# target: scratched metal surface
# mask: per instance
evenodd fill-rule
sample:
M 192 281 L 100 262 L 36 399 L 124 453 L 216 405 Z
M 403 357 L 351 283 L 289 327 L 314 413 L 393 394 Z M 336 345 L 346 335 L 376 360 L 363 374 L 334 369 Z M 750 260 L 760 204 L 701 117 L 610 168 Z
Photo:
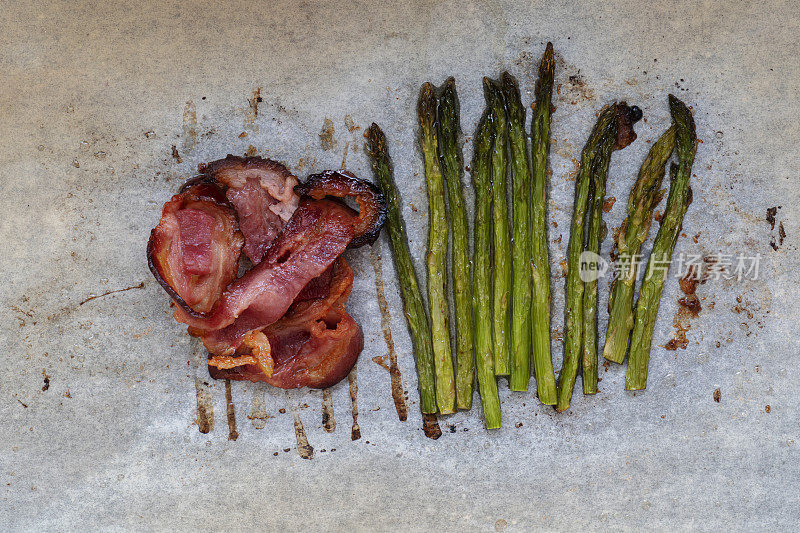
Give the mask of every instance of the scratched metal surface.
M 628 2 L 565 2 L 397 2 L 378 7 L 366 2 L 180 3 L 6 2 L 0 27 L 2 149 L 0 155 L 1 222 L 0 356 L 0 529 L 315 529 L 482 530 L 793 529 L 800 506 L 798 446 L 798 274 L 790 261 L 797 258 L 798 101 L 800 8 L 790 2 Z M 636 395 L 623 392 L 623 367 L 601 369 L 600 395 L 585 398 L 577 388 L 572 409 L 561 415 L 539 405 L 531 393 L 511 395 L 502 383 L 503 430 L 483 431 L 479 407 L 439 420 L 444 434 L 434 442 L 422 433 L 410 347 L 385 237 L 376 245 L 409 413 L 402 423 L 394 410 L 388 372 L 371 358 L 387 355 L 376 294 L 374 261 L 367 249 L 347 253 L 357 275 L 348 308 L 364 327 L 366 344 L 357 372 L 360 439 L 354 440 L 348 380 L 332 388 L 334 431 L 323 429 L 322 394 L 233 382 L 230 390 L 239 439 L 229 440 L 225 384 L 209 379 L 197 347 L 170 317 L 166 297 L 146 269 L 143 246 L 163 204 L 199 163 L 248 150 L 286 162 L 300 175 L 344 164 L 360 175 L 370 175 L 362 146 L 362 131 L 374 120 L 387 132 L 418 261 L 423 256 L 427 210 L 413 111 L 419 84 L 457 75 L 465 132 L 470 135 L 483 105 L 479 77 L 507 68 L 519 77 L 529 101 L 535 68 L 547 40 L 553 40 L 559 59 L 553 131 L 550 245 L 554 288 L 554 355 L 559 368 L 564 286 L 559 267 L 565 251 L 572 190 L 570 174 L 599 107 L 619 97 L 641 106 L 647 118 L 634 145 L 614 157 L 608 194 L 618 199 L 606 217 L 610 229 L 620 224 L 635 173 L 651 142 L 668 124 L 666 93 L 673 91 L 695 108 L 700 144 L 693 181 L 695 194 L 676 253 L 762 253 L 760 280 L 747 282 L 710 281 L 697 290 L 705 309 L 691 323 L 686 350 L 653 352 L 649 389 Z M 660 346 L 673 337 L 679 285 L 669 278 L 654 337 Z M 294 420 L 302 422 L 314 459 L 300 458 Z M 327 118 L 335 129 L 325 150 L 319 134 Z M 774 230 L 763 218 L 770 206 L 780 206 Z M 260 86 L 262 102 L 249 103 Z

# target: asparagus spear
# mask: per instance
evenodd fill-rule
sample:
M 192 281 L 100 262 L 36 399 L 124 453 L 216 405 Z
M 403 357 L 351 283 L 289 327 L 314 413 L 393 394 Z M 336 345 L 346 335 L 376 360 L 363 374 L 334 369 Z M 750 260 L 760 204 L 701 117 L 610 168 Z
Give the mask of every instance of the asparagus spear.
M 455 331 L 456 373 L 456 404 L 459 409 L 470 409 L 472 405 L 473 390 L 475 377 L 473 353 L 472 304 L 468 231 L 468 226 L 461 180 L 463 167 L 463 157 L 459 137 L 461 133 L 459 103 L 454 80 L 451 76 L 445 83 L 439 98 L 438 111 L 439 157 L 443 175 L 447 186 L 447 190 L 452 248 L 450 266 L 450 284 L 453 294 Z
M 487 105 L 491 108 L 494 127 L 494 143 L 491 160 L 491 167 L 493 202 L 494 244 L 495 248 L 493 267 L 494 282 L 493 287 L 493 338 L 495 346 L 494 358 L 495 374 L 499 376 L 507 376 L 510 372 L 510 330 L 511 326 L 510 307 L 511 277 L 512 271 L 507 195 L 507 152 L 508 126 L 502 90 L 497 83 L 484 77 L 484 89 Z
M 583 390 L 584 394 L 597 394 L 597 368 L 598 364 L 597 351 L 597 279 L 590 277 L 584 283 L 583 305 L 582 376 Z M 589 215 L 585 251 L 599 255 L 602 227 L 602 210 L 611 155 L 611 151 L 602 150 L 598 156 L 595 162 L 591 177 L 589 200 Z
M 634 286 L 637 275 L 637 264 L 642 245 L 649 231 L 655 206 L 659 204 L 662 198 L 660 188 L 666 168 L 666 164 L 675 146 L 675 129 L 674 124 L 654 143 L 640 169 L 638 177 L 629 198 L 627 211 L 628 215 L 622 226 L 617 237 L 619 273 L 612 287 L 609 303 L 609 319 L 603 355 L 605 359 L 622 364 L 627 350 L 630 333 L 633 328 L 633 308 Z
M 508 119 L 508 134 L 512 188 L 513 233 L 512 244 L 512 284 L 513 290 L 511 298 L 511 373 L 509 382 L 511 391 L 526 391 L 530 380 L 531 332 L 530 312 L 531 300 L 530 235 L 529 208 L 530 186 L 530 163 L 527 140 L 525 132 L 525 119 L 526 111 L 522 104 L 517 80 L 506 71 L 501 75 L 501 81 Z
M 547 405 L 554 405 L 556 401 L 556 385 L 551 355 L 550 318 L 550 275 L 547 233 L 547 162 L 549 150 L 551 106 L 554 72 L 554 56 L 552 43 L 548 43 L 539 68 L 539 76 L 536 87 L 536 97 L 531 126 L 532 158 L 531 240 L 533 292 L 533 300 L 531 314 L 534 369 L 538 395 L 541 402 Z
M 366 133 L 367 142 L 366 147 L 372 161 L 373 172 L 386 201 L 388 210 L 387 227 L 395 264 L 398 275 L 405 317 L 411 334 L 418 377 L 420 396 L 420 408 L 422 413 L 437 413 L 434 371 L 434 360 L 428 316 L 422 297 L 408 244 L 408 239 L 400 205 L 401 201 L 393 175 L 393 167 L 389 156 L 384 133 L 374 122 Z
M 448 322 L 448 306 L 446 292 L 445 264 L 447 252 L 448 226 L 443 179 L 438 154 L 437 115 L 437 99 L 432 85 L 426 82 L 421 89 L 418 104 L 418 115 L 420 127 L 420 142 L 425 164 L 429 207 L 429 233 L 427 262 L 428 284 L 428 295 L 430 310 L 431 331 L 436 379 L 436 396 L 440 413 L 447 414 L 455 412 L 455 383 Z
M 474 138 L 472 177 L 475 193 L 474 245 L 473 260 L 473 299 L 476 361 L 478 384 L 486 428 L 492 429 L 501 428 L 501 413 L 494 368 L 494 346 L 492 336 L 492 323 L 488 318 L 492 313 L 492 215 L 491 162 L 493 147 L 493 128 L 491 110 L 487 108 L 480 120 Z
M 657 317 L 658 307 L 672 254 L 679 234 L 685 213 L 692 199 L 692 191 L 689 185 L 691 170 L 696 151 L 696 135 L 693 117 L 686 105 L 674 96 L 669 94 L 669 107 L 676 130 L 676 147 L 679 163 L 671 167 L 671 184 L 665 212 L 655 240 L 636 306 L 630 353 L 626 375 L 625 390 L 640 390 L 646 387 L 648 367 L 654 325 Z

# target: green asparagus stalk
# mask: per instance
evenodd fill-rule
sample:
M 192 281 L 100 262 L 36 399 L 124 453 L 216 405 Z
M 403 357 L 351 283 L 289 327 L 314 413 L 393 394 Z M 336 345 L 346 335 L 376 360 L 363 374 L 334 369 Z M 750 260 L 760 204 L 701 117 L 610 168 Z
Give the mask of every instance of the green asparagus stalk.
M 405 225 L 401 212 L 401 200 L 393 175 L 393 166 L 387 149 L 385 135 L 374 122 L 366 133 L 367 142 L 366 147 L 372 161 L 373 173 L 386 201 L 388 214 L 386 225 L 392 250 L 402 298 L 404 313 L 410 332 L 414 350 L 420 393 L 420 408 L 422 413 L 437 413 L 434 371 L 434 360 L 428 315 L 422 297 L 417 276 L 410 253 Z
M 449 282 L 453 293 L 455 333 L 456 373 L 456 404 L 459 409 L 471 409 L 475 376 L 474 363 L 472 317 L 472 302 L 468 229 L 467 217 L 462 187 L 463 159 L 462 149 L 458 139 L 461 133 L 459 103 L 454 80 L 451 76 L 445 83 L 439 98 L 438 113 L 439 154 L 441 167 L 447 189 L 452 250 L 450 256 Z
M 510 372 L 510 338 L 511 322 L 510 307 L 512 267 L 507 195 L 507 154 L 508 124 L 502 90 L 498 83 L 484 77 L 484 89 L 487 105 L 492 109 L 492 120 L 494 127 L 494 143 L 491 161 L 491 167 L 493 202 L 494 255 L 493 272 L 494 277 L 493 290 L 493 338 L 495 346 L 494 358 L 495 374 L 499 376 L 507 376 Z
M 583 390 L 584 394 L 597 394 L 598 361 L 597 352 L 597 279 L 589 275 L 584 284 L 583 305 L 582 376 Z M 602 229 L 602 210 L 611 155 L 611 151 L 602 150 L 596 159 L 591 177 L 589 200 L 589 212 L 585 251 L 599 255 Z
M 611 147 L 616 138 L 617 128 L 615 117 L 615 106 L 611 105 L 602 110 L 597 121 L 583 150 L 578 173 L 576 177 L 572 224 L 570 230 L 570 238 L 567 254 L 567 273 L 565 299 L 565 336 L 563 361 L 558 381 L 558 394 L 556 407 L 559 412 L 569 407 L 580 361 L 580 352 L 582 343 L 583 299 L 584 285 L 580 277 L 580 257 L 583 249 L 585 216 L 588 200 L 592 169 L 599 154 L 606 150 L 610 153 Z
M 673 125 L 654 143 L 642 165 L 628 201 L 627 218 L 623 223 L 617 238 L 619 274 L 614 281 L 609 302 L 609 319 L 603 355 L 606 360 L 622 363 L 626 354 L 628 343 L 634 320 L 633 309 L 634 285 L 637 275 L 637 264 L 642 245 L 647 237 L 653 217 L 653 211 L 662 199 L 661 185 L 666 169 L 666 163 L 675 147 L 675 126 Z
M 448 229 L 443 178 L 438 156 L 437 111 L 437 99 L 432 85 L 426 82 L 421 89 L 418 104 L 418 113 L 420 129 L 420 143 L 424 159 L 427 184 L 429 208 L 429 233 L 427 262 L 428 284 L 428 295 L 430 310 L 431 331 L 436 379 L 436 396 L 440 413 L 447 414 L 455 412 L 455 383 L 448 321 L 449 317 L 446 287 L 445 265 L 447 253 Z
M 551 103 L 554 74 L 554 55 L 552 43 L 548 43 L 539 68 L 539 75 L 536 87 L 536 97 L 531 126 L 532 159 L 531 236 L 533 295 L 531 315 L 534 370 L 539 400 L 545 405 L 556 405 L 556 385 L 551 354 L 550 319 L 551 300 L 550 295 L 550 271 L 547 232 L 547 164 L 550 142 Z
M 486 428 L 492 429 L 501 428 L 501 412 L 494 367 L 494 345 L 492 337 L 492 322 L 488 319 L 492 314 L 492 214 L 491 161 L 493 149 L 493 132 L 492 115 L 488 107 L 480 120 L 474 138 L 472 177 L 475 193 L 474 246 L 473 259 L 473 314 L 475 334 L 475 345 L 478 385 Z
M 513 229 L 512 248 L 511 344 L 511 372 L 509 382 L 511 391 L 526 391 L 530 380 L 531 334 L 530 309 L 531 304 L 530 206 L 530 162 L 525 127 L 526 110 L 522 104 L 517 80 L 506 71 L 500 76 L 508 120 L 508 137 L 512 186 L 512 225 Z
M 636 306 L 630 353 L 626 374 L 625 390 L 640 390 L 646 388 L 649 359 L 652 341 L 652 336 L 664 283 L 670 262 L 686 211 L 692 199 L 692 191 L 689 185 L 691 170 L 696 151 L 696 134 L 694 121 L 691 112 L 686 105 L 673 95 L 669 95 L 669 107 L 676 130 L 676 149 L 679 162 L 671 167 L 670 190 L 664 215 L 655 240 Z

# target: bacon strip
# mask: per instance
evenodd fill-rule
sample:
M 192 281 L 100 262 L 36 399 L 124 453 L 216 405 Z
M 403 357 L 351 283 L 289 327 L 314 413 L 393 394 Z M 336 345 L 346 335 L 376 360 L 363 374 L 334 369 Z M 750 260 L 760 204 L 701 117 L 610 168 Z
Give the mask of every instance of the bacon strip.
M 224 358 L 224 364 L 211 363 L 220 356 L 213 357 L 210 361 L 209 371 L 213 378 L 255 381 L 263 381 L 280 388 L 294 388 L 306 386 L 314 388 L 323 388 L 333 385 L 345 377 L 353 367 L 363 346 L 363 335 L 357 323 L 343 309 L 352 287 L 353 272 L 344 259 L 339 258 L 334 264 L 328 297 L 295 303 L 284 317 L 264 330 L 270 342 L 274 368 L 272 375 L 265 374 L 251 356 Z
M 238 229 L 235 214 L 220 188 L 211 183 L 197 183 L 174 196 L 164 206 L 160 222 L 151 232 L 147 250 L 148 262 L 151 272 L 170 296 L 184 312 L 200 313 L 209 311 L 227 286 L 236 276 L 243 238 Z

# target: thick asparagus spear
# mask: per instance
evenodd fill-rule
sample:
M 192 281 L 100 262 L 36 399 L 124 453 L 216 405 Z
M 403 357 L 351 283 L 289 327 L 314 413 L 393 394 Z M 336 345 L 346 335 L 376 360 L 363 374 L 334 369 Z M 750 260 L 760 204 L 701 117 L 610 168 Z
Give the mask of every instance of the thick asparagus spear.
M 367 142 L 366 149 L 372 160 L 373 173 L 386 201 L 388 210 L 387 227 L 400 287 L 405 317 L 409 328 L 413 345 L 419 384 L 420 398 L 420 408 L 423 413 L 437 413 L 434 372 L 434 360 L 429 322 L 409 248 L 407 234 L 400 207 L 401 201 L 393 176 L 393 167 L 389 156 L 384 133 L 374 122 L 366 133 Z
M 474 243 L 473 262 L 473 299 L 476 361 L 478 384 L 486 428 L 491 429 L 501 428 L 501 413 L 493 360 L 494 348 L 492 336 L 492 322 L 488 319 L 492 314 L 492 202 L 491 179 L 491 160 L 493 148 L 493 128 L 491 111 L 487 109 L 481 118 L 474 137 L 472 176 L 475 193 Z
M 430 310 L 431 331 L 436 379 L 436 396 L 440 413 L 447 414 L 455 412 L 455 383 L 448 322 L 449 315 L 446 291 L 445 265 L 447 252 L 448 227 L 443 180 L 438 154 L 437 114 L 437 99 L 432 85 L 426 82 L 421 89 L 418 104 L 418 115 L 420 127 L 420 142 L 424 159 L 427 184 L 429 208 L 429 235 L 427 261 L 428 285 L 428 295 Z
M 508 137 L 512 186 L 513 237 L 512 243 L 511 350 L 510 389 L 514 391 L 526 391 L 530 380 L 531 334 L 530 309 L 531 303 L 530 233 L 529 208 L 530 186 L 530 162 L 525 127 L 526 110 L 522 104 L 517 80 L 506 71 L 501 75 L 501 81 L 508 119 Z
M 655 240 L 636 306 L 630 353 L 626 375 L 625 390 L 640 390 L 646 387 L 649 360 L 653 330 L 657 316 L 658 308 L 669 265 L 682 224 L 685 213 L 692 199 L 692 191 L 689 185 L 691 170 L 696 151 L 696 135 L 693 117 L 686 105 L 674 96 L 669 94 L 669 107 L 676 129 L 676 147 L 679 163 L 671 166 L 671 184 L 665 212 Z
M 620 230 L 617 238 L 619 271 L 612 287 L 609 303 L 609 319 L 603 355 L 605 359 L 622 364 L 626 353 L 630 334 L 633 327 L 633 309 L 634 285 L 637 275 L 638 256 L 649 231 L 655 207 L 662 200 L 661 185 L 666 168 L 666 164 L 675 146 L 675 129 L 674 124 L 654 143 L 642 165 L 628 201 L 627 216 Z
M 548 43 L 539 68 L 539 75 L 536 87 L 536 97 L 531 126 L 532 159 L 531 236 L 533 299 L 531 314 L 533 358 L 538 397 L 542 403 L 553 406 L 556 402 L 556 385 L 551 355 L 550 318 L 550 272 L 547 233 L 547 164 L 550 142 L 551 103 L 554 74 L 554 55 L 552 43 Z
M 494 127 L 494 144 L 492 152 L 491 167 L 493 202 L 494 255 L 493 270 L 494 281 L 493 286 L 493 338 L 495 346 L 494 356 L 495 374 L 499 376 L 507 376 L 510 372 L 510 333 L 511 323 L 510 308 L 512 268 L 507 196 L 507 155 L 508 123 L 506 115 L 502 90 L 498 83 L 484 77 L 484 89 L 487 105 L 492 109 L 492 120 Z
M 597 352 L 597 280 L 590 276 L 584 283 L 583 305 L 582 380 L 584 394 L 597 394 L 598 361 Z M 589 200 L 589 212 L 585 251 L 599 255 L 602 229 L 602 210 L 611 155 L 611 151 L 602 150 L 595 161 L 594 167 L 591 177 Z
M 641 118 L 641 111 L 636 107 L 629 107 L 622 101 L 602 110 L 586 145 L 583 150 L 578 174 L 576 178 L 572 224 L 570 230 L 570 240 L 567 253 L 567 275 L 565 301 L 565 337 L 563 362 L 558 384 L 556 409 L 561 412 L 569 407 L 580 361 L 583 336 L 583 304 L 584 284 L 580 276 L 580 262 L 584 244 L 584 225 L 588 203 L 591 178 L 597 164 L 609 158 L 612 151 L 623 148 L 635 140 L 636 136 L 633 130 L 633 124 Z
M 472 302 L 468 230 L 468 225 L 461 179 L 463 168 L 463 156 L 459 138 L 461 132 L 459 103 L 454 80 L 451 76 L 445 83 L 439 98 L 438 111 L 439 154 L 442 172 L 447 186 L 450 230 L 452 247 L 449 273 L 454 305 L 456 369 L 456 404 L 459 409 L 471 409 L 475 376 L 474 363 L 472 319 Z

